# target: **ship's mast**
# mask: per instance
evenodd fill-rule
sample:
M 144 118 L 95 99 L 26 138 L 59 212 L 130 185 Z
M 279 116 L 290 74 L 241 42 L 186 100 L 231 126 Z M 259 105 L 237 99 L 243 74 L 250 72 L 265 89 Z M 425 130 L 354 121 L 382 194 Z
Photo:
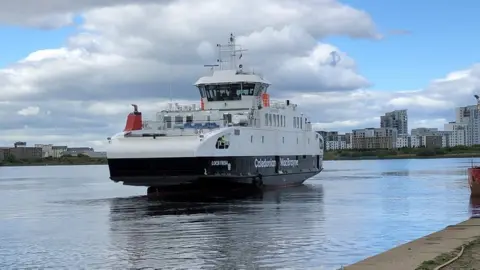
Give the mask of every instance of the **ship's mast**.
M 248 50 L 244 49 L 240 49 L 242 48 L 237 49 L 238 45 L 236 43 L 236 39 L 232 32 L 229 39 L 229 41 L 226 45 L 218 44 L 216 45 L 218 49 L 218 54 L 217 63 L 219 64 L 213 65 L 204 65 L 205 67 L 209 67 L 213 69 L 215 67 L 219 67 L 220 70 L 223 70 L 224 66 L 224 63 L 229 62 L 230 62 L 230 68 L 228 69 L 235 70 L 238 68 L 237 65 L 237 60 L 238 60 L 242 58 L 243 54 L 241 53 Z M 223 53 L 226 53 L 225 52 L 229 53 L 230 60 L 228 61 L 223 59 Z M 237 58 L 238 55 L 238 59 Z

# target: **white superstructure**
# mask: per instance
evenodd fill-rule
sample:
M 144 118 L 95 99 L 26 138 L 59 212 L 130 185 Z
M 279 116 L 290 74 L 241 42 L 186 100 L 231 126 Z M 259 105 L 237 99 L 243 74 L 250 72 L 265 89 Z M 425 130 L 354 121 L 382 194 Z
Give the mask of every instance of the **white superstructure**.
M 230 53 L 230 69 L 224 69 L 225 63 L 219 56 L 218 65 L 210 65 L 213 74 L 200 78 L 195 84 L 201 96 L 201 105 L 189 105 L 169 104 L 169 108 L 156 113 L 155 119 L 150 121 L 143 121 L 143 129 L 122 132 L 111 138 L 107 154 L 108 159 L 139 158 L 198 157 L 208 157 L 229 156 L 233 157 L 248 156 L 299 156 L 306 155 L 323 157 L 323 140 L 321 136 L 312 130 L 312 126 L 308 117 L 302 114 L 296 105 L 287 100 L 280 102 L 270 101 L 268 91 L 270 84 L 262 75 L 245 71 L 242 64 L 236 65 L 242 55 L 238 53 L 245 50 L 238 50 L 233 34 L 228 45 L 217 45 L 219 49 L 219 55 L 226 51 Z

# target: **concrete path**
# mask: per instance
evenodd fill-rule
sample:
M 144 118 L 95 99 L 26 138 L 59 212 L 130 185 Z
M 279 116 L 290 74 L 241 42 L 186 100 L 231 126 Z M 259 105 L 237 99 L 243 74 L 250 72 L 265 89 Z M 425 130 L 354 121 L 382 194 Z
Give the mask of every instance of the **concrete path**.
M 453 226 L 449 226 L 442 230 L 410 242 L 351 265 L 344 268 L 347 270 L 381 270 L 385 269 L 392 270 L 413 270 L 425 261 L 432 260 L 439 255 L 450 252 L 459 247 L 479 237 L 480 237 L 480 218 L 473 218 Z

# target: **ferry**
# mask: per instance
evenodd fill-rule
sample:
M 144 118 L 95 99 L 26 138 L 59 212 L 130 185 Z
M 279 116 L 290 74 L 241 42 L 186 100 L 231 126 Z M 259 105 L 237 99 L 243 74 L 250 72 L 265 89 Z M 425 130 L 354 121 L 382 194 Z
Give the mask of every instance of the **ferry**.
M 182 189 L 188 187 L 253 187 L 258 189 L 301 185 L 304 181 L 320 173 L 323 169 L 322 163 L 323 159 L 324 145 L 322 136 L 313 130 L 309 118 L 300 111 L 297 105 L 288 100 L 274 102 L 267 93 L 271 83 L 260 74 L 252 71 L 246 71 L 240 61 L 244 50 L 235 43 L 235 36 L 231 33 L 228 44 L 223 45 L 217 44 L 219 58 L 216 65 L 206 65 L 211 71 L 208 75 L 198 79 L 194 84 L 200 95 L 200 104 L 184 105 L 170 103 L 166 109 L 156 113 L 154 120 L 144 120 L 138 106 L 133 104 L 133 111 L 128 115 L 126 125 L 123 131 L 108 139 L 107 155 L 110 179 L 131 186 L 146 186 L 148 194 L 170 189 Z M 223 60 L 221 55 L 227 51 L 231 60 Z

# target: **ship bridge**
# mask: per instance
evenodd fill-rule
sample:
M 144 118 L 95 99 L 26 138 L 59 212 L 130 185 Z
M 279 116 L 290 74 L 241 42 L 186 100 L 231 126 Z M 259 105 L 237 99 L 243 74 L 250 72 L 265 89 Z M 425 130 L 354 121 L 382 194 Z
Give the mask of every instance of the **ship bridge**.
M 242 49 L 238 49 L 235 41 L 235 37 L 231 34 L 229 43 L 225 45 L 217 44 L 219 57 L 216 65 L 204 65 L 212 68 L 212 73 L 207 76 L 199 78 L 194 85 L 198 88 L 201 98 L 201 106 L 202 110 L 239 110 L 256 108 L 264 106 L 268 98 L 267 90 L 271 83 L 262 77 L 262 75 L 251 72 L 246 72 L 242 64 L 237 64 L 242 58 L 242 52 L 247 51 Z M 228 52 L 230 60 L 228 62 L 221 57 L 223 52 Z M 224 69 L 225 63 L 229 63 L 229 67 Z
M 260 103 L 262 96 L 266 93 L 270 83 L 259 75 L 251 73 L 247 73 L 237 70 L 217 70 L 210 76 L 201 77 L 195 84 L 200 93 L 202 107 L 206 110 L 215 109 L 222 110 L 245 109 L 256 107 L 255 104 Z

